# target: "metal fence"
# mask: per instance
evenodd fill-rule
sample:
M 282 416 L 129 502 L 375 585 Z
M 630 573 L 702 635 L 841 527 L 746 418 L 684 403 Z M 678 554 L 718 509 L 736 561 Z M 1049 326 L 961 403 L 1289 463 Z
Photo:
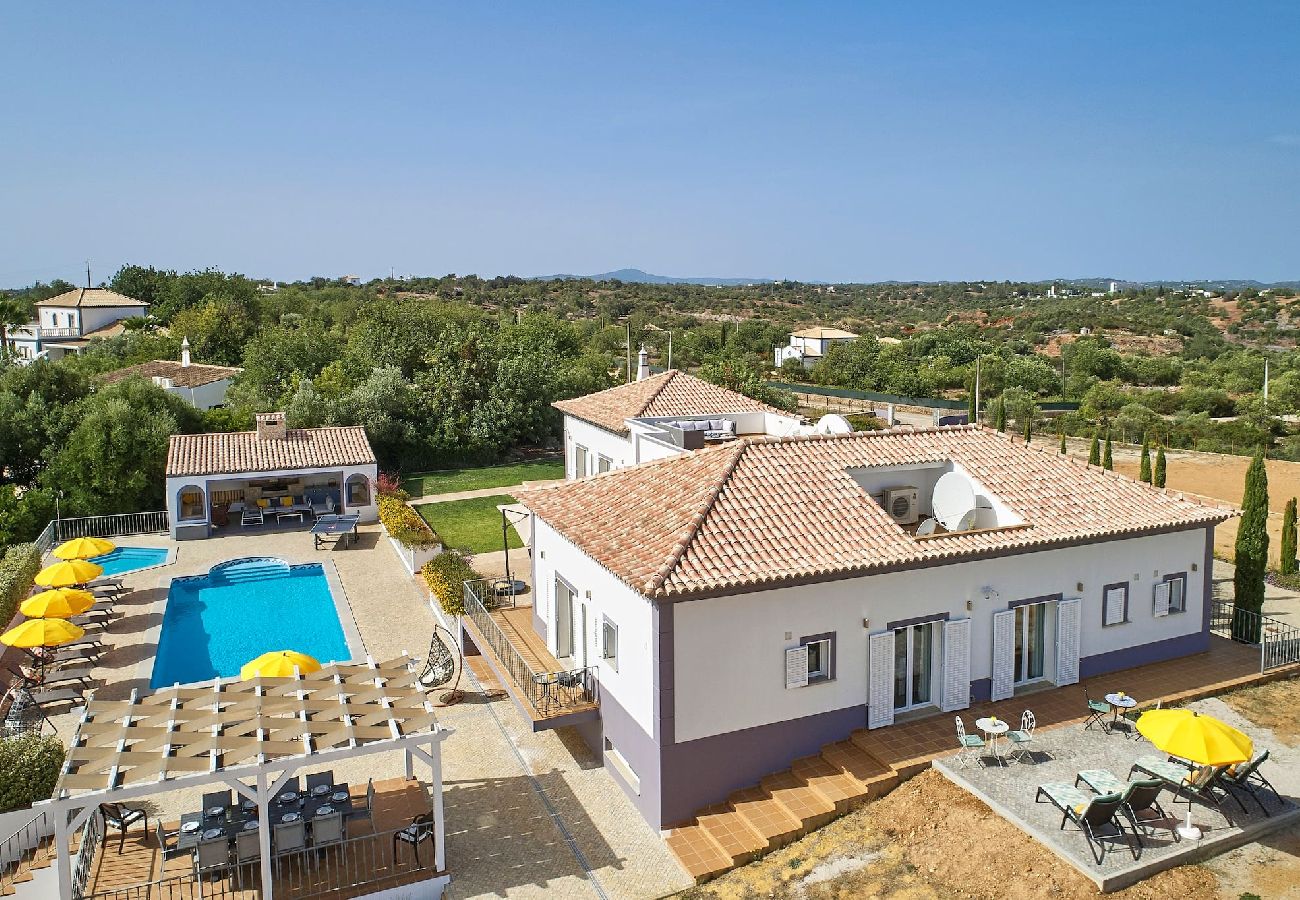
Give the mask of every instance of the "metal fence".
M 20 828 L 0 842 L 0 896 L 12 893 L 15 886 L 15 879 L 24 863 L 30 863 L 39 851 L 44 839 L 52 832 L 52 824 L 46 812 L 42 811 L 34 816 Z
M 52 530 L 51 543 L 81 537 L 99 537 L 104 538 L 140 534 L 168 532 L 169 520 L 167 511 L 152 511 L 74 518 L 60 518 L 50 523 L 46 530 Z
M 38 553 L 42 556 L 49 551 L 55 542 L 56 526 L 55 521 L 50 521 L 37 538 L 33 542 L 37 549 Z
M 1261 672 L 1300 663 L 1300 628 L 1277 619 L 1248 610 L 1236 609 L 1232 603 L 1224 601 L 1214 601 L 1211 608 L 1210 631 L 1240 643 L 1259 646 L 1261 654 Z
M 594 676 L 589 667 L 553 672 L 538 672 L 526 661 L 502 630 L 480 598 L 493 596 L 491 582 L 484 580 L 464 581 L 466 613 L 499 661 L 505 666 L 509 677 L 524 695 L 527 701 L 539 715 L 546 716 L 557 710 L 567 709 L 595 702 Z
M 72 860 L 72 891 L 75 898 L 84 897 L 93 862 L 100 842 L 101 817 L 96 813 L 92 813 L 87 819 L 81 833 L 78 849 Z
M 277 900 L 303 900 L 320 897 L 347 897 L 366 895 L 427 880 L 440 874 L 435 867 L 435 839 L 431 836 L 414 846 L 395 840 L 400 830 L 359 834 L 339 842 L 316 847 L 311 846 L 275 853 L 272 863 L 273 892 Z M 198 900 L 202 898 L 242 898 L 262 896 L 260 855 L 240 863 L 233 853 L 227 863 L 198 874 L 184 873 L 152 881 L 77 895 L 80 900 Z

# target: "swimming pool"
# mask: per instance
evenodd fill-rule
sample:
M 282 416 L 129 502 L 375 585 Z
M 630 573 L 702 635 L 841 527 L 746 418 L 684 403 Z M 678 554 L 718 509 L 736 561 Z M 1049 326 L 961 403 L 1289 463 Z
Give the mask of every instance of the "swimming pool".
M 175 578 L 171 582 L 150 683 L 152 688 L 237 676 L 242 665 L 265 652 L 289 649 L 305 653 L 322 662 L 349 660 L 352 654 L 322 564 L 290 565 L 276 558 L 246 558 L 215 565 L 207 575 Z
M 106 576 L 116 575 L 161 565 L 169 561 L 170 551 L 163 548 L 119 546 L 108 554 L 93 558 L 89 561 L 102 566 Z

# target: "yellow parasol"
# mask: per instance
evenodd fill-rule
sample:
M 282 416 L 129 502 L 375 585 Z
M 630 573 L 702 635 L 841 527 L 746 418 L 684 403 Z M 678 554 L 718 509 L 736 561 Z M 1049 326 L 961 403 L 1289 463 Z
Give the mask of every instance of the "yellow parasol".
M 14 628 L 0 635 L 0 643 L 10 646 L 27 649 L 42 647 L 55 647 L 81 638 L 85 634 L 84 629 L 68 621 L 58 618 L 33 618 L 25 621 Z
M 80 559 L 57 562 L 42 570 L 35 578 L 36 584 L 45 587 L 65 587 L 88 583 L 102 574 L 103 570 L 102 566 Z
M 113 551 L 117 547 L 114 543 L 100 538 L 92 537 L 82 537 L 66 541 L 53 551 L 53 555 L 61 560 L 88 559 L 104 555 Z
M 1189 708 L 1150 710 L 1138 719 L 1137 728 L 1157 749 L 1199 765 L 1210 766 L 1223 766 L 1246 761 L 1253 754 L 1253 741 L 1240 731 L 1211 716 L 1200 714 Z
M 240 674 L 242 680 L 250 680 L 257 677 L 286 677 L 318 671 L 321 667 L 320 663 L 312 657 L 292 650 L 284 650 L 265 653 L 241 667 Z
M 90 592 L 69 588 L 56 588 L 41 592 L 23 601 L 19 607 L 23 615 L 34 618 L 66 618 L 86 612 L 96 603 L 95 598 Z

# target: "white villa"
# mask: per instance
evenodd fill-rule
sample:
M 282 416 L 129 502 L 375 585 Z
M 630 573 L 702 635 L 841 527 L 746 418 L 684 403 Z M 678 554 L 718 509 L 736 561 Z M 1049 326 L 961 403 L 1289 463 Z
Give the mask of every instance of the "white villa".
M 240 368 L 192 363 L 188 339 L 182 342 L 181 360 L 155 360 L 104 373 L 99 379 L 102 384 L 111 384 L 136 376 L 150 380 L 159 387 L 182 398 L 201 411 L 225 406 L 227 392 L 235 377 L 241 372 Z
M 36 321 L 10 330 L 7 339 L 9 348 L 21 362 L 30 362 L 40 358 L 56 360 L 68 354 L 79 354 L 91 339 L 112 337 L 123 332 L 125 319 L 147 315 L 148 304 L 108 289 L 87 287 L 78 288 L 36 303 L 38 317 Z
M 791 333 L 788 346 L 775 348 L 774 363 L 778 369 L 786 360 L 798 359 L 805 368 L 810 368 L 828 352 L 833 345 L 853 342 L 859 335 L 840 329 L 817 326 Z
M 375 522 L 378 512 L 376 492 L 377 460 L 362 426 L 288 429 L 282 412 L 258 414 L 255 432 L 183 434 L 171 436 L 166 468 L 166 489 L 171 537 L 181 540 L 210 537 L 224 527 L 242 528 L 245 508 L 256 508 L 261 519 L 295 517 L 299 522 L 318 511 L 359 516 L 360 522 Z
M 562 412 L 567 479 L 580 478 L 743 437 L 792 434 L 803 423 L 801 418 L 675 369 L 650 376 L 643 360 L 637 380 L 592 394 L 553 404 Z
M 666 372 L 658 384 L 636 383 L 559 405 L 591 431 L 566 430 L 573 481 L 517 493 L 532 515 L 533 627 L 563 669 L 585 671 L 599 709 L 572 719 L 652 827 L 668 827 L 861 728 L 887 728 L 897 717 L 963 709 L 972 704 L 1208 649 L 1213 527 L 1233 514 L 980 428 L 971 426 L 727 441 L 634 466 L 645 455 L 618 455 L 614 436 L 601 445 L 624 470 L 584 479 L 593 434 L 611 435 L 629 405 L 612 402 L 634 393 L 643 413 L 682 416 L 682 405 L 656 410 L 655 399 L 685 375 Z M 646 440 L 629 420 L 621 447 Z

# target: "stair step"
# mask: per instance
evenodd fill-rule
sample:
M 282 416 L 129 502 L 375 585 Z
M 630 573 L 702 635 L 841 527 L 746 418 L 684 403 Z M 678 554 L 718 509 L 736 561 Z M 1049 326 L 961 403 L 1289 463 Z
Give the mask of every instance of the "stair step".
M 761 787 L 754 786 L 733 793 L 729 799 L 732 806 L 750 828 L 764 840 L 769 850 L 783 846 L 799 836 L 802 830 L 802 823 Z
M 725 803 L 705 808 L 697 814 L 696 821 L 709 835 L 731 861 L 732 866 L 742 865 L 756 859 L 767 847 L 767 841 L 752 830 L 735 809 Z
M 787 811 L 800 821 L 803 834 L 820 827 L 833 819 L 836 811 L 834 802 L 823 796 L 788 769 L 761 779 L 760 786 Z
M 821 756 L 826 760 L 849 774 L 864 786 L 879 776 L 891 773 L 891 769 L 864 750 L 851 740 L 834 743 L 823 748 Z
M 666 840 L 669 850 L 698 885 L 732 868 L 732 863 L 703 828 L 697 825 L 687 825 L 671 830 Z
M 855 808 L 867 799 L 867 788 L 850 774 L 819 755 L 802 758 L 793 763 L 791 771 L 834 805 L 836 811 L 842 814 Z

